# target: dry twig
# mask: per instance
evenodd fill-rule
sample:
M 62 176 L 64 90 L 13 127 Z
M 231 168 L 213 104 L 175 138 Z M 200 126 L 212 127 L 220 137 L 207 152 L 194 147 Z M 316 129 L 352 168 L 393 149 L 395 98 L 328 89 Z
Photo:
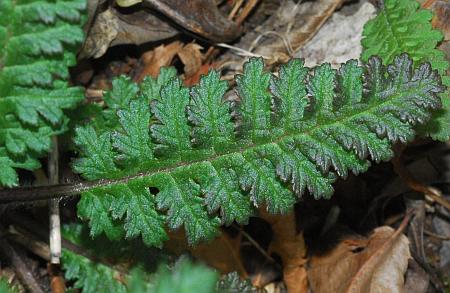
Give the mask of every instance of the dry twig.
M 16 248 L 12 247 L 4 236 L 5 232 L 4 228 L 0 226 L 0 233 L 4 235 L 0 235 L 0 250 L 3 255 L 10 263 L 17 275 L 20 281 L 27 287 L 30 292 L 37 293 L 44 293 L 44 292 L 34 277 L 32 273 L 29 269 L 27 265 L 19 254 Z
M 408 186 L 408 187 L 417 192 L 422 193 L 430 199 L 435 202 L 441 205 L 445 208 L 450 211 L 450 203 L 446 199 L 442 197 L 442 193 L 437 189 L 431 186 L 427 186 L 413 178 L 412 174 L 410 173 L 401 161 L 400 156 L 396 156 L 392 159 L 392 163 L 394 167 L 395 172 L 400 176 Z

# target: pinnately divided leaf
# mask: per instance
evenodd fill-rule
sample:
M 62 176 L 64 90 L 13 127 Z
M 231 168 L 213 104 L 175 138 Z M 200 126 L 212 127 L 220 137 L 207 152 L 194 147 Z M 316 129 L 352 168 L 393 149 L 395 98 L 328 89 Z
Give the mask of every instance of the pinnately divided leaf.
M 236 274 L 231 275 L 219 284 L 217 272 L 201 264 L 193 263 L 186 258 L 181 257 L 172 265 L 168 264 L 166 258 L 161 250 L 152 250 L 137 241 L 119 241 L 111 243 L 108 239 L 102 238 L 92 239 L 86 232 L 84 225 L 76 224 L 62 226 L 63 236 L 67 242 L 71 243 L 70 248 L 79 248 L 72 250 L 63 247 L 62 256 L 62 265 L 66 279 L 72 281 L 72 290 L 77 289 L 77 292 L 88 293 L 108 293 L 115 292 L 132 293 L 149 292 L 160 293 L 183 292 L 203 292 L 207 293 L 218 292 L 225 292 L 228 287 L 230 291 L 236 288 L 252 288 L 247 283 L 236 278 Z M 82 248 L 83 253 L 79 255 L 80 248 Z
M 388 64 L 394 61 L 394 57 L 404 52 L 410 56 L 416 66 L 425 62 L 429 62 L 433 69 L 437 70 L 442 77 L 442 84 L 449 89 L 450 85 L 450 77 L 447 73 L 449 66 L 449 62 L 445 59 L 444 52 L 437 49 L 437 46 L 443 38 L 443 34 L 437 30 L 432 29 L 431 20 L 433 16 L 432 12 L 425 9 L 421 9 L 419 3 L 415 0 L 383 0 L 384 4 L 376 17 L 365 24 L 363 32 L 363 38 L 361 42 L 364 49 L 360 59 L 366 62 L 372 54 L 381 57 L 384 64 Z M 435 111 L 431 120 L 426 124 L 419 127 L 420 133 L 426 134 L 437 140 L 446 141 L 450 139 L 450 93 L 448 89 L 445 93 L 440 94 L 443 103 L 443 107 Z
M 164 230 L 165 225 L 172 229 L 185 228 L 189 244 L 215 236 L 220 224 L 246 223 L 256 208 L 262 206 L 272 213 L 288 213 L 299 198 L 307 191 L 316 198 L 329 198 L 333 192 L 332 184 L 337 178 L 366 171 L 371 161 L 380 162 L 392 157 L 391 144 L 398 142 L 407 142 L 413 138 L 416 124 L 426 122 L 430 116 L 430 109 L 437 109 L 442 105 L 438 95 L 443 90 L 439 76 L 427 62 L 413 69 L 413 62 L 405 53 L 396 58 L 386 68 L 378 57 L 370 58 L 365 66 L 359 67 L 356 61 L 349 61 L 336 71 L 327 64 L 311 69 L 304 67 L 302 60 L 292 60 L 281 68 L 278 76 L 265 72 L 262 59 L 253 58 L 245 65 L 243 75 L 237 76 L 237 92 L 240 100 L 232 107 L 224 97 L 227 86 L 213 70 L 189 91 L 176 76 L 162 82 L 160 95 L 148 91 L 148 84 L 156 84 L 157 80 L 148 80 L 136 88 L 136 94 L 129 99 L 128 106 L 117 110 L 118 125 L 93 124 L 77 129 L 76 143 L 79 147 L 81 156 L 74 164 L 75 170 L 90 180 L 98 179 L 82 195 L 78 208 L 79 216 L 89 220 L 92 236 L 105 232 L 109 238 L 121 237 L 121 230 L 129 238 L 141 235 L 148 245 L 160 246 L 166 237 Z M 127 80 L 117 85 L 129 88 L 131 81 Z M 230 115 L 233 107 L 236 114 Z
M 124 293 L 147 292 L 163 293 L 180 292 L 199 292 L 210 293 L 219 292 L 215 290 L 218 277 L 216 272 L 202 265 L 193 264 L 187 260 L 180 263 L 171 271 L 162 265 L 159 272 L 155 273 L 150 277 L 138 269 L 133 270 L 130 275 L 125 275 L 111 267 L 101 263 L 96 263 L 83 256 L 68 250 L 64 250 L 62 256 L 65 273 L 65 278 L 74 282 L 72 289 L 77 289 L 84 293 L 106 293 L 111 292 Z M 126 284 L 120 279 L 126 279 Z M 11 290 L 6 292 L 20 292 Z
M 20 168 L 31 170 L 39 168 L 40 164 L 38 158 L 42 156 L 51 148 L 51 136 L 64 132 L 69 118 L 64 114 L 64 110 L 72 108 L 83 99 L 83 93 L 81 89 L 68 86 L 66 82 L 68 78 L 68 67 L 74 65 L 76 61 L 75 56 L 77 45 L 83 41 L 82 22 L 82 14 L 86 5 L 84 0 L 47 1 L 26 0 L 1 0 L 0 5 L 0 160 L 1 164 L 0 173 L 0 186 L 13 186 L 18 184 L 18 178 L 15 169 Z

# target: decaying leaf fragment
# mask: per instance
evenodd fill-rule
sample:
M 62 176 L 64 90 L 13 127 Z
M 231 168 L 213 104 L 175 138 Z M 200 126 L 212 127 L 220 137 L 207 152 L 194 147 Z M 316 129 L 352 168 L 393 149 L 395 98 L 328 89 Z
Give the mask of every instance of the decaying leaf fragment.
M 203 48 L 199 45 L 195 43 L 190 43 L 186 45 L 178 52 L 178 55 L 184 65 L 184 72 L 185 76 L 190 76 L 194 74 L 199 70 L 202 65 L 202 61 L 203 57 L 201 51 Z
M 84 45 L 80 54 L 80 58 L 87 58 L 91 57 L 98 58 L 105 54 L 108 48 L 118 45 L 129 44 L 141 45 L 146 42 L 163 40 L 174 36 L 179 32 L 171 26 L 154 15 L 141 10 L 126 14 L 122 14 L 114 8 L 109 8 L 104 11 L 97 14 L 95 20 L 90 28 Z
M 136 78 L 137 81 L 142 81 L 145 76 L 157 77 L 160 71 L 160 67 L 169 66 L 176 55 L 178 51 L 182 49 L 183 45 L 180 41 L 176 41 L 166 45 L 161 45 L 157 47 L 153 50 L 147 52 L 143 54 L 141 58 L 144 64 L 144 68 Z
M 184 76 L 189 77 L 197 73 L 202 65 L 203 55 L 201 51 L 203 48 L 199 45 L 195 43 L 190 43 L 185 45 L 178 40 L 167 45 L 161 45 L 150 51 L 143 54 L 142 58 L 141 58 L 144 64 L 144 68 L 136 78 L 136 81 L 142 81 L 145 76 L 157 77 L 160 71 L 160 68 L 166 66 L 170 66 L 174 58 L 178 56 L 181 61 L 184 65 Z
M 368 292 L 372 293 L 379 292 L 404 292 L 404 275 L 407 269 L 408 261 L 410 257 L 409 244 L 407 237 L 400 233 L 404 230 L 402 226 L 396 231 L 390 227 L 384 226 L 375 229 L 372 235 L 368 238 L 360 237 L 355 237 L 343 241 L 334 249 L 325 255 L 317 256 L 313 256 L 310 261 L 308 272 L 308 278 L 312 292 Z

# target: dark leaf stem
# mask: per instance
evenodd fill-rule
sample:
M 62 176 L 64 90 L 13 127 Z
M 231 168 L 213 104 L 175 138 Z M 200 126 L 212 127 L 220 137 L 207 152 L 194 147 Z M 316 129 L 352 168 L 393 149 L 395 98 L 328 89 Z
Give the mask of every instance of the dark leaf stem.
M 101 184 L 101 181 L 95 181 L 93 182 L 83 182 L 66 184 L 50 185 L 46 186 L 24 187 L 20 187 L 0 190 L 0 204 L 5 203 L 22 202 L 26 202 L 64 197 L 76 195 L 83 191 Z

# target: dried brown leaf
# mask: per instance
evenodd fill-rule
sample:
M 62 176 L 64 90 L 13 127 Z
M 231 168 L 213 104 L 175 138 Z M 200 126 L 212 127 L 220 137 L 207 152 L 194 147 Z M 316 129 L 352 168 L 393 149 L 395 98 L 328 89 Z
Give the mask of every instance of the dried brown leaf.
M 173 59 L 179 51 L 183 48 L 183 44 L 179 41 L 175 41 L 167 45 L 161 45 L 154 49 L 143 54 L 141 58 L 144 64 L 144 68 L 136 78 L 137 81 L 142 81 L 145 76 L 151 76 L 155 78 L 158 76 L 161 67 L 168 66 L 170 65 Z
M 108 48 L 119 45 L 129 44 L 140 45 L 147 42 L 153 42 L 173 37 L 178 32 L 168 24 L 153 14 L 140 10 L 134 11 L 130 13 L 123 13 L 111 7 L 98 14 L 93 19 L 88 31 L 85 43 L 80 53 L 80 58 L 87 58 L 91 57 L 98 58 L 105 54 Z
M 189 77 L 195 74 L 199 70 L 202 65 L 203 58 L 203 54 L 200 52 L 203 48 L 199 45 L 195 43 L 189 43 L 179 50 L 177 54 L 180 59 L 184 65 L 184 69 L 185 77 Z
M 330 63 L 334 68 L 350 59 L 358 59 L 362 51 L 362 47 L 360 43 L 364 24 L 376 15 L 376 10 L 374 6 L 368 2 L 362 2 L 362 5 L 356 5 L 348 6 L 346 11 L 341 10 L 333 14 L 326 22 L 312 39 L 302 48 L 295 54 L 295 57 L 300 57 L 305 59 L 305 65 L 308 67 L 313 67 L 326 62 Z
M 310 261 L 308 272 L 308 279 L 313 292 L 368 292 L 372 293 L 379 292 L 404 292 L 404 277 L 410 256 L 409 245 L 408 239 L 401 233 L 406 225 L 406 221 L 396 232 L 392 227 L 385 226 L 375 229 L 371 236 L 367 238 L 356 236 L 343 241 L 334 249 L 325 255 L 317 256 L 313 256 Z
M 286 52 L 287 42 L 295 53 L 297 51 L 302 47 L 312 38 L 325 22 L 333 13 L 336 9 L 340 7 L 344 1 L 342 0 L 320 0 L 318 1 L 314 1 L 314 5 L 310 7 L 306 5 L 300 5 L 297 11 L 296 11 L 295 5 L 293 10 L 289 11 L 284 11 L 284 14 L 288 14 L 287 20 L 289 20 L 284 31 L 282 30 L 278 32 L 286 38 L 286 43 L 282 38 L 281 40 L 278 36 L 272 44 L 260 47 L 256 52 L 264 55 L 265 52 Z M 282 19 L 286 16 L 282 15 Z M 293 11 L 296 13 L 292 15 Z
M 291 0 L 289 1 L 282 1 L 282 5 L 271 15 L 269 19 L 259 26 L 253 31 L 246 34 L 236 46 L 237 47 L 274 60 L 285 59 L 284 55 L 292 55 L 309 41 L 336 9 L 342 5 L 343 0 L 326 0 L 308 1 L 304 3 L 300 2 L 296 3 Z M 232 49 L 223 56 L 223 60 L 236 60 Z
M 241 34 L 242 30 L 236 23 L 228 19 L 222 14 L 214 0 L 192 0 L 188 1 L 184 0 L 142 0 L 145 4 L 150 6 L 170 19 L 182 27 L 195 33 L 207 39 L 217 42 L 228 42 L 234 40 Z
M 218 67 L 218 64 L 214 63 L 205 63 L 207 64 L 203 64 L 195 73 L 190 75 L 191 76 L 185 76 L 184 83 L 187 86 L 192 86 L 198 83 L 202 75 L 205 75 L 211 70 Z

